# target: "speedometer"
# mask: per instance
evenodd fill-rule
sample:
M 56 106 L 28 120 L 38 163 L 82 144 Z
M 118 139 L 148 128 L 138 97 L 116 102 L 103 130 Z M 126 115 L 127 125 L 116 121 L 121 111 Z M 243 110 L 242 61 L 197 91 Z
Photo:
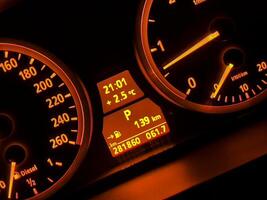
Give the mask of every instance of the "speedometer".
M 264 28 L 267 24 L 265 13 L 265 5 L 263 1 L 257 0 L 253 2 L 238 0 L 146 0 L 142 9 L 138 26 L 138 33 L 137 42 L 138 44 L 137 53 L 142 70 L 155 89 L 166 98 L 172 102 L 188 109 L 202 112 L 215 113 L 220 113 L 238 111 L 252 106 L 266 97 L 267 79 L 267 55 L 266 38 L 267 30 Z
M 38 199 L 47 197 L 60 188 L 71 176 L 78 167 L 88 148 L 91 136 L 92 120 L 90 104 L 89 99 L 82 85 L 73 74 L 69 72 L 63 64 L 45 55 L 34 49 L 22 45 L 10 43 L 0 43 L 0 89 L 1 93 L 0 104 L 0 184 L 0 199 Z

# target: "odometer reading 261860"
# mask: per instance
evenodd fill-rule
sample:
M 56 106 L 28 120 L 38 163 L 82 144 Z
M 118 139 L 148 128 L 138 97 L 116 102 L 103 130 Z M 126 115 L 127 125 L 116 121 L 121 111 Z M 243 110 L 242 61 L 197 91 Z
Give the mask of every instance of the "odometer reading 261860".
M 91 114 L 89 100 L 86 95 L 81 84 L 61 64 L 59 65 L 46 56 L 30 48 L 20 45 L 5 43 L 0 43 L 0 89 L 1 93 L 0 106 L 0 199 L 20 199 L 43 198 L 48 196 L 53 192 L 60 188 L 70 177 L 78 166 L 89 144 L 91 125 Z
M 220 113 L 238 111 L 249 107 L 266 97 L 267 79 L 267 50 L 266 41 L 267 29 L 265 29 L 267 22 L 265 12 L 266 6 L 264 1 L 258 0 L 252 1 L 234 0 L 145 0 L 143 9 L 140 15 L 137 42 L 138 44 L 137 53 L 142 69 L 146 76 L 157 90 L 166 98 L 176 104 L 192 110 L 211 113 Z

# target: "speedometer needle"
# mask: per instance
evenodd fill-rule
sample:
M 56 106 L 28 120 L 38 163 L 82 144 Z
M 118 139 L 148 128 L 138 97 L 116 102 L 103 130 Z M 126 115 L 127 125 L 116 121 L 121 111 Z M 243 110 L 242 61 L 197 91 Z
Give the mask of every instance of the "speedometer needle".
M 223 74 L 217 87 L 215 91 L 215 93 L 214 91 L 211 95 L 211 99 L 217 98 L 216 97 L 221 89 L 230 73 L 234 66 L 231 62 L 226 68 Z
M 11 167 L 10 171 L 9 184 L 8 195 L 8 199 L 11 199 L 13 187 L 14 177 L 16 165 L 16 162 L 11 162 Z
M 198 42 L 190 48 L 180 55 L 178 56 L 173 60 L 164 66 L 163 69 L 165 70 L 169 68 L 181 60 L 190 55 L 199 49 L 203 47 L 221 35 L 220 34 L 218 31 L 215 31 L 204 38 Z

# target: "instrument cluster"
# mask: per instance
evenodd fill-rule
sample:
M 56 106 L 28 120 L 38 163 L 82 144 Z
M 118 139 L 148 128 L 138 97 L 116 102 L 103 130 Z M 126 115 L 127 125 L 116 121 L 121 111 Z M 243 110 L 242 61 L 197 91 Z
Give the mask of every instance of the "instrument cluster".
M 36 199 L 78 197 L 82 199 L 91 197 L 125 180 L 122 176 L 130 178 L 157 167 L 152 160 L 161 160 L 162 165 L 175 159 L 198 145 L 204 144 L 218 137 L 223 137 L 237 128 L 253 122 L 252 118 L 263 116 L 266 105 L 267 67 L 266 31 L 263 27 L 267 26 L 261 1 L 255 1 L 252 6 L 249 2 L 224 0 L 158 0 L 91 2 L 75 1 L 75 3 L 48 0 L 44 1 L 26 1 L 20 0 L 1 10 L 0 16 L 2 28 L 0 32 L 0 87 L 1 91 L 0 108 L 0 199 Z

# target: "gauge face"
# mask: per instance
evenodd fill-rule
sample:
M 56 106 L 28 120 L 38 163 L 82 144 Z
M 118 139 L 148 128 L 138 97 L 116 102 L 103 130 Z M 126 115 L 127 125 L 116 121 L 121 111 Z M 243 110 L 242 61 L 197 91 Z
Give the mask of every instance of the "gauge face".
M 47 197 L 61 187 L 73 174 L 79 165 L 86 151 L 89 144 L 92 125 L 90 104 L 81 84 L 75 79 L 73 75 L 50 59 L 44 55 L 30 48 L 19 45 L 7 43 L 0 43 L 0 89 L 1 93 L 0 106 L 0 157 L 0 199 L 38 199 Z
M 139 46 L 137 52 L 142 69 L 146 76 L 155 88 L 165 97 L 176 104 L 192 110 L 211 113 L 218 113 L 238 111 L 249 107 L 262 100 L 266 94 L 265 90 L 267 85 L 267 51 L 266 40 L 267 30 L 262 27 L 267 27 L 267 22 L 264 10 L 265 6 L 263 1 L 257 0 L 252 3 L 246 1 L 234 0 L 146 0 L 141 15 L 140 25 L 138 33 Z

